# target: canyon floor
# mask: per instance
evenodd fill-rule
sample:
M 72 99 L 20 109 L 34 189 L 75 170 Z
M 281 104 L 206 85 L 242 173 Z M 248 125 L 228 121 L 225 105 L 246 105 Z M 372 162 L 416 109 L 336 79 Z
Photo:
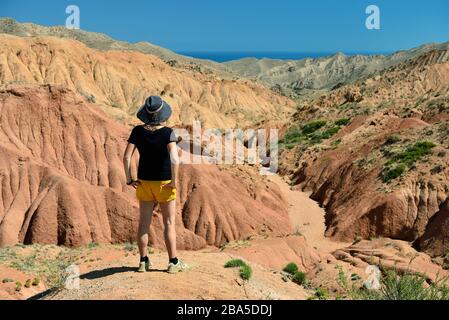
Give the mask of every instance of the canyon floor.
M 288 183 L 283 178 L 278 175 L 273 175 L 269 179 L 276 183 L 279 187 L 288 204 L 289 216 L 296 231 L 304 235 L 310 245 L 311 245 L 321 252 L 330 253 L 340 248 L 345 247 L 350 245 L 350 243 L 344 242 L 339 242 L 331 240 L 324 235 L 326 227 L 325 226 L 325 210 L 319 206 L 316 202 L 309 198 L 309 194 L 296 190 L 292 189 Z

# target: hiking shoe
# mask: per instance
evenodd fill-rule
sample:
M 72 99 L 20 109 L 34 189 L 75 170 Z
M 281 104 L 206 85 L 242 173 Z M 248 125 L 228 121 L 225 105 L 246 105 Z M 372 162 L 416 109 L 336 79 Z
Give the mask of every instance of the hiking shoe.
M 172 274 L 188 270 L 189 268 L 190 270 L 190 266 L 184 263 L 182 260 L 178 259 L 178 263 L 177 264 L 171 263 L 169 263 L 168 267 L 167 272 Z
M 149 271 L 151 270 L 151 266 L 152 266 L 150 261 L 149 260 L 145 261 L 147 262 L 143 261 L 139 263 L 139 267 L 137 271 L 142 273 L 143 272 Z

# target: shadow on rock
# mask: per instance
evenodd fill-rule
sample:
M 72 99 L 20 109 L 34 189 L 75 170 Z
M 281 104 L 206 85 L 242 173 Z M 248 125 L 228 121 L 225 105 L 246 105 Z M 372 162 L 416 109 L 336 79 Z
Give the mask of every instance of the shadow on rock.
M 135 267 L 121 266 L 123 267 L 112 267 L 100 270 L 95 270 L 84 274 L 80 276 L 80 279 L 85 279 L 92 280 L 101 278 L 105 277 L 119 273 L 133 272 L 137 273 L 137 268 Z M 158 269 L 153 269 L 148 272 L 166 272 L 166 270 Z

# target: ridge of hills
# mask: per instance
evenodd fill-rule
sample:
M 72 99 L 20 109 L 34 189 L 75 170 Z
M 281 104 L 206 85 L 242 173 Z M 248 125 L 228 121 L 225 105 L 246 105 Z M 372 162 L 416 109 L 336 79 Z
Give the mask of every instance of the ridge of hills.
M 192 125 L 195 120 L 200 121 L 204 127 L 225 128 L 234 128 L 238 123 L 240 127 L 269 119 L 284 120 L 292 113 L 295 102 L 264 87 L 245 79 L 235 80 L 225 80 L 214 75 L 171 67 L 155 56 L 135 51 L 100 51 L 87 47 L 79 41 L 46 36 L 30 37 L 20 37 L 0 33 L 0 85 L 17 84 L 21 85 L 34 84 L 46 84 L 61 85 L 82 94 L 87 101 L 94 102 L 123 123 L 136 123 L 135 112 L 149 95 L 161 95 L 173 108 L 172 124 L 183 125 Z
M 77 40 L 92 48 L 104 51 L 113 50 L 129 50 L 136 51 L 157 56 L 173 67 L 215 75 L 229 80 L 243 78 L 247 78 L 260 83 L 275 91 L 293 98 L 298 98 L 310 95 L 311 91 L 327 91 L 340 86 L 351 83 L 361 78 L 370 76 L 385 69 L 421 55 L 432 50 L 443 50 L 449 48 L 449 42 L 427 44 L 407 50 L 401 50 L 389 55 L 347 55 L 339 53 L 326 57 L 295 60 L 287 60 L 246 58 L 222 63 L 180 55 L 169 50 L 146 42 L 131 43 L 115 40 L 104 34 L 79 30 L 70 30 L 62 26 L 52 27 L 42 26 L 31 23 L 20 23 L 10 18 L 0 18 L 0 33 L 10 34 L 23 37 L 52 36 Z
M 342 53 L 338 53 L 327 57 L 315 58 L 309 58 L 298 60 L 286 60 L 260 59 L 248 58 L 224 63 L 229 69 L 238 74 L 245 77 L 256 80 L 277 91 L 290 96 L 296 97 L 300 97 L 308 94 L 310 90 L 323 90 L 327 91 L 348 84 L 352 83 L 362 78 L 371 76 L 383 70 L 419 56 L 433 50 L 444 50 L 449 48 L 449 42 L 436 44 L 428 44 L 408 50 L 404 50 L 396 52 L 390 55 L 352 55 L 348 56 Z
M 86 31 L 69 29 L 63 26 L 55 26 L 49 27 L 31 23 L 20 23 L 11 18 L 0 18 L 0 33 L 10 34 L 22 37 L 51 36 L 75 40 L 82 42 L 88 47 L 102 51 L 115 50 L 124 50 L 139 51 L 145 54 L 153 55 L 170 64 L 181 68 L 209 73 L 215 73 L 223 77 L 232 78 L 234 75 L 222 64 L 207 60 L 197 59 L 177 54 L 170 50 L 150 43 L 145 41 L 133 43 L 113 39 L 106 34 Z

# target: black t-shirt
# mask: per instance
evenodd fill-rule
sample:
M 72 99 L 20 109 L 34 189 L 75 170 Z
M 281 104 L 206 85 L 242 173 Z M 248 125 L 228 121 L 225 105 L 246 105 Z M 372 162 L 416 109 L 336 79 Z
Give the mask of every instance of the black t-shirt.
M 171 180 L 171 164 L 170 155 L 167 146 L 170 142 L 177 142 L 177 138 L 172 129 L 167 127 L 163 127 L 159 129 L 152 131 L 145 129 L 144 126 L 136 126 L 132 131 L 128 141 L 136 146 L 139 152 L 140 156 L 138 168 L 138 180 L 157 181 Z

